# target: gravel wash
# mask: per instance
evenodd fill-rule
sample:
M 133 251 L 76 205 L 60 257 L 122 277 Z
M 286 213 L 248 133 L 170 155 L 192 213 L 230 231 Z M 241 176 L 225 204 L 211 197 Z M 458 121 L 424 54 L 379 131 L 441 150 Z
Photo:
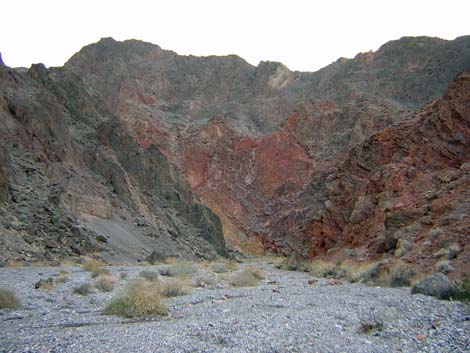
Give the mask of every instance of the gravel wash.
M 129 319 L 102 315 L 102 309 L 128 280 L 139 277 L 141 269 L 158 271 L 158 266 L 108 266 L 109 270 L 119 278 L 121 273 L 126 273 L 126 279 L 119 279 L 116 288 L 110 293 L 98 292 L 84 297 L 74 293 L 73 289 L 82 283 L 91 283 L 90 274 L 77 267 L 68 266 L 41 268 L 0 268 L 0 288 L 14 289 L 23 303 L 19 309 L 0 309 L 0 352 L 247 352 L 470 352 L 470 305 L 466 303 L 439 300 L 421 295 L 410 295 L 410 288 L 381 288 L 315 278 L 306 273 L 278 270 L 268 262 L 254 262 L 250 264 L 264 270 L 266 277 L 257 287 L 233 288 L 226 283 L 231 273 L 216 275 L 219 283 L 205 288 L 194 288 L 191 294 L 168 300 L 169 316 Z M 52 290 L 34 289 L 34 284 L 41 279 L 55 276 L 60 270 L 69 271 L 70 280 L 65 283 L 55 283 Z M 192 277 L 205 276 L 206 269 L 199 269 Z

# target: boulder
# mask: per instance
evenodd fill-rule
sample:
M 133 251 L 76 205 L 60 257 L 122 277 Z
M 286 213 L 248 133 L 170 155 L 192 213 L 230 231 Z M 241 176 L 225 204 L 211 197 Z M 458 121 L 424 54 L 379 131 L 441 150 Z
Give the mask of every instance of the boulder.
M 453 290 L 453 285 L 451 281 L 445 274 L 441 273 L 435 273 L 425 278 L 413 286 L 410 294 L 422 294 L 431 296 L 436 297 L 440 299 L 448 299 L 451 297 Z

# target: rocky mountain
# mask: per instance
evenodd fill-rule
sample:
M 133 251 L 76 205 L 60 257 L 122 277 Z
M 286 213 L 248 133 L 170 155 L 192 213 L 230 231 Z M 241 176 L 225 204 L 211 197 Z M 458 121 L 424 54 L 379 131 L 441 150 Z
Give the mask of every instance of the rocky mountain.
M 183 176 L 167 160 L 155 146 L 145 149 L 141 148 L 96 94 L 73 73 L 62 69 L 47 69 L 42 65 L 33 65 L 26 73 L 0 65 L 0 153 L 1 165 L 0 174 L 1 220 L 0 224 L 1 260 L 6 263 L 62 260 L 74 256 L 102 252 L 105 257 L 118 261 L 143 259 L 152 254 L 154 259 L 171 256 L 194 257 L 213 257 L 226 254 L 220 220 L 194 196 Z
M 321 70 L 312 73 L 294 72 L 277 62 L 261 62 L 256 68 L 237 56 L 215 57 L 181 56 L 152 44 L 134 40 L 119 42 L 108 37 L 83 48 L 61 68 L 44 70 L 47 84 L 41 84 L 65 109 L 73 147 L 88 175 L 103 177 L 108 189 L 102 192 L 110 203 L 119 201 L 119 207 L 113 204 L 107 215 L 117 219 L 121 229 L 129 222 L 115 217 L 123 204 L 136 211 L 128 212 L 141 218 L 162 220 L 163 225 L 151 223 L 152 235 L 176 228 L 181 232 L 184 226 L 168 227 L 169 222 L 185 214 L 188 209 L 177 205 L 171 196 L 170 211 L 161 205 L 166 198 L 162 185 L 172 185 L 185 203 L 197 202 L 185 186 L 186 181 L 202 202 L 220 217 L 226 242 L 253 252 L 272 251 L 286 255 L 311 256 L 339 253 L 344 247 L 356 248 L 364 258 L 394 254 L 397 249 L 407 247 L 402 256 L 417 256 L 414 236 L 422 237 L 437 224 L 422 225 L 418 233 L 401 242 L 395 233 L 426 216 L 439 224 L 441 217 L 423 211 L 410 222 L 387 221 L 391 211 L 381 203 L 395 205 L 401 194 L 420 194 L 415 188 L 424 186 L 418 176 L 428 174 L 433 154 L 429 149 L 427 160 L 415 160 L 409 176 L 400 185 L 400 190 L 389 190 L 393 172 L 389 170 L 387 176 L 355 175 L 359 157 L 371 172 L 391 168 L 385 157 L 398 160 L 420 146 L 416 136 L 413 148 L 404 131 L 415 132 L 424 111 L 415 115 L 416 110 L 441 97 L 455 76 L 470 66 L 470 36 L 451 41 L 425 37 L 406 37 L 383 45 L 378 51 L 358 54 L 354 59 L 342 58 Z M 197 234 L 221 251 L 223 247 L 218 223 L 207 208 L 197 205 L 199 215 L 189 222 L 192 230 L 185 233 Z M 465 150 L 454 151 L 453 136 L 439 143 L 440 153 L 451 150 L 458 155 L 440 162 L 443 175 L 465 164 Z M 398 145 L 391 151 L 374 151 L 372 139 L 381 134 L 392 134 Z M 465 86 L 457 82 L 442 100 L 424 109 L 429 112 L 447 104 L 452 105 L 447 98 Z M 112 234 L 115 223 L 103 225 L 103 215 L 93 215 L 95 229 Z M 24 74 L 6 69 L 12 76 L 38 82 L 37 67 Z M 8 175 L 17 175 L 6 168 L 0 177 L 0 198 L 8 189 Z M 441 133 L 429 126 L 422 134 L 427 134 L 430 147 Z M 468 144 L 468 132 L 460 130 L 465 124 L 455 124 L 455 133 Z M 373 176 L 383 187 L 372 192 L 365 186 Z M 165 180 L 157 185 L 148 185 L 148 175 L 156 176 L 151 180 Z M 441 192 L 445 185 L 432 182 L 434 192 Z M 452 241 L 464 245 L 454 229 Z M 416 208 L 428 207 L 429 203 L 420 199 Z M 384 238 L 390 244 L 378 251 Z M 3 156 L 11 159 L 11 147 Z M 464 205 L 463 196 L 454 202 Z M 164 163 L 164 168 L 153 167 L 157 163 Z M 99 192 L 89 192 L 95 199 Z M 376 201 L 379 194 L 386 201 Z M 191 248 L 192 239 L 184 245 Z M 183 235 L 177 241 L 183 243 Z

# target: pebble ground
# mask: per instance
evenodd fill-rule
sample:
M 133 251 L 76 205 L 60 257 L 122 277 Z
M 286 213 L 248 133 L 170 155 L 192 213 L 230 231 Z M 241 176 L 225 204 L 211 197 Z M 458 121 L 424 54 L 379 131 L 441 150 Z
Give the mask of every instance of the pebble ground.
M 139 273 L 144 267 L 134 266 L 113 266 L 107 268 L 119 278 L 121 273 L 126 273 L 126 279 L 121 279 L 112 293 L 99 292 L 84 296 L 74 294 L 73 289 L 83 283 L 91 282 L 90 274 L 77 267 L 21 268 L 0 268 L 0 288 L 9 288 L 15 291 L 23 303 L 19 309 L 0 309 L 0 352 L 251 352 L 470 352 L 470 306 L 466 303 L 439 300 L 421 295 L 410 295 L 410 288 L 387 288 L 371 287 L 360 284 L 334 283 L 325 279 L 316 279 L 306 273 L 277 270 L 271 263 L 263 261 L 250 264 L 262 268 L 267 277 L 256 287 L 235 288 L 226 283 L 229 274 L 209 274 L 217 277 L 217 284 L 203 288 L 194 288 L 191 294 L 169 300 L 169 316 L 163 317 L 128 319 L 102 315 L 102 309 L 128 280 L 139 277 Z M 71 273 L 69 282 L 55 284 L 52 290 L 34 289 L 34 284 L 40 279 L 54 276 L 62 269 Z M 207 276 L 206 269 L 200 268 L 192 279 Z M 376 327 L 369 332 L 363 332 L 368 323 Z M 158 270 L 158 266 L 144 266 L 146 270 Z

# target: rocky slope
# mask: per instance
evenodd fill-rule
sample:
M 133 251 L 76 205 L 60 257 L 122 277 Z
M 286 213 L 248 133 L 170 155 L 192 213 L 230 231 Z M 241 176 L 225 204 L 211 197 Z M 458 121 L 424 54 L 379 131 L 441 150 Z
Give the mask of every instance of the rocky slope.
M 455 79 L 442 99 L 434 101 L 408 120 L 382 130 L 353 148 L 342 165 L 314 175 L 304 193 L 299 196 L 293 211 L 278 219 L 274 227 L 275 231 L 269 241 L 271 245 L 284 244 L 289 225 L 295 224 L 300 227 L 299 238 L 289 240 L 289 247 L 297 253 L 312 257 L 326 253 L 340 258 L 345 256 L 345 250 L 355 249 L 355 253 L 362 258 L 382 258 L 385 254 L 395 260 L 400 259 L 424 271 L 432 269 L 436 260 L 449 260 L 457 270 L 453 272 L 454 277 L 468 272 L 470 255 L 468 246 L 470 227 L 470 192 L 470 71 L 466 71 Z
M 309 203 L 302 195 L 311 190 L 311 180 L 319 180 L 324 173 L 347 160 L 349 150 L 376 132 L 409 118 L 415 109 L 441 96 L 456 74 L 470 66 L 470 36 L 450 41 L 425 37 L 405 38 L 387 43 L 376 52 L 362 53 L 351 59 L 342 59 L 315 73 L 292 72 L 280 63 L 262 62 L 255 68 L 236 56 L 199 58 L 190 56 L 181 56 L 151 44 L 135 41 L 117 42 L 108 38 L 86 47 L 71 58 L 64 67 L 80 74 L 86 83 L 98 93 L 143 148 L 155 145 L 184 172 L 193 190 L 222 218 L 226 238 L 231 242 L 254 250 L 253 239 L 261 239 L 265 247 L 288 254 L 304 240 L 304 215 L 313 212 Z
M 91 135 L 95 130 L 98 147 L 83 155 L 83 163 L 94 173 L 104 177 L 116 200 L 132 207 L 142 216 L 156 211 L 157 219 L 169 219 L 188 212 L 174 203 L 175 198 L 191 199 L 190 193 L 179 188 L 171 206 L 175 213 L 149 205 L 159 203 L 148 198 L 166 199 L 166 195 L 159 186 L 148 185 L 147 175 L 154 175 L 166 181 L 177 172 L 161 173 L 153 165 L 167 160 L 183 173 L 192 190 L 221 218 L 226 240 L 231 244 L 253 251 L 270 250 L 287 255 L 314 256 L 339 247 L 358 247 L 364 258 L 407 248 L 404 253 L 418 256 L 413 235 L 400 242 L 395 232 L 418 220 L 388 222 L 388 206 L 375 217 L 376 195 L 356 180 L 353 156 L 361 156 L 377 170 L 383 168 L 367 146 L 374 134 L 389 134 L 391 125 L 400 131 L 410 125 L 416 109 L 441 96 L 456 75 L 470 66 L 470 36 L 451 41 L 424 37 L 407 37 L 385 44 L 376 52 L 362 53 L 351 59 L 342 58 L 318 72 L 311 73 L 293 72 L 280 63 L 262 61 L 256 68 L 237 56 L 215 57 L 181 56 L 152 44 L 134 40 L 120 42 L 107 38 L 83 48 L 60 69 L 54 69 L 55 85 L 62 86 L 63 77 L 80 77 L 81 86 L 96 103 L 94 110 L 84 109 L 91 121 L 98 110 L 112 124 L 99 125 L 93 121 L 84 123 Z M 430 168 L 427 159 L 418 163 L 397 190 L 374 190 L 386 203 L 395 204 L 399 194 L 417 194 L 416 187 L 423 187 L 419 176 Z M 457 156 L 441 161 L 442 174 L 460 168 L 465 151 L 457 151 Z M 202 223 L 192 220 L 192 225 L 201 230 L 207 223 L 218 227 L 207 209 L 200 208 Z M 102 215 L 92 221 L 95 228 L 113 235 L 118 218 L 113 224 L 104 223 Z M 211 232 L 201 231 L 202 237 L 221 248 L 220 236 L 210 237 Z M 62 103 L 81 117 L 83 106 L 71 105 L 64 95 Z M 152 223 L 150 234 L 159 234 L 167 227 Z M 394 239 L 386 250 L 375 250 L 384 239 Z M 82 145 L 86 140 L 75 125 L 72 130 Z M 126 172 L 138 184 L 137 191 L 128 185 Z M 436 225 L 430 223 L 420 227 L 420 236 Z M 435 129 L 428 129 L 429 141 L 440 135 Z M 446 185 L 432 182 L 436 192 L 441 192 Z M 464 246 L 457 231 L 453 231 L 452 239 Z M 465 141 L 469 137 L 461 129 L 454 132 Z M 425 256 L 436 250 L 437 243 L 433 242 Z M 410 151 L 405 149 L 395 153 L 404 158 Z M 463 195 L 456 203 L 464 205 L 467 199 Z M 120 231 L 127 227 L 125 221 L 118 224 Z M 439 147 L 452 149 L 449 141 Z M 390 178 L 376 181 L 388 185 Z M 389 156 L 391 151 L 373 151 Z M 178 185 L 185 181 L 170 179 Z M 402 143 L 411 143 L 402 135 Z M 116 172 L 105 172 L 111 166 Z M 3 182 L 0 177 L 0 198 Z M 165 164 L 164 170 L 174 170 Z M 429 222 L 438 220 L 435 214 Z
M 54 261 L 104 250 L 103 255 L 118 261 L 143 259 L 154 251 L 154 256 L 212 257 L 226 254 L 220 220 L 206 207 L 200 204 L 181 175 L 155 147 L 143 149 L 132 139 L 119 121 L 106 107 L 95 93 L 73 73 L 60 69 L 47 69 L 42 65 L 33 65 L 27 72 L 11 69 L 1 64 L 0 69 L 0 166 L 1 258 L 3 263 L 46 261 Z

